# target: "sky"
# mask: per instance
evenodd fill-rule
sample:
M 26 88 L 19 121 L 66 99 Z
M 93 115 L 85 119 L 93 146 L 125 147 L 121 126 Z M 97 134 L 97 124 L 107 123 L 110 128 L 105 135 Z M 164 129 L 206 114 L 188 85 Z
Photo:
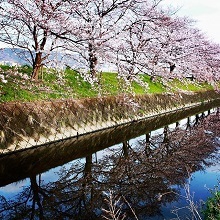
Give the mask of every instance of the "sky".
M 220 0 L 163 0 L 161 4 L 170 5 L 179 9 L 177 13 L 178 15 L 183 16 L 187 16 L 197 21 L 196 26 L 206 34 L 209 38 L 211 40 L 215 42 L 220 44 Z

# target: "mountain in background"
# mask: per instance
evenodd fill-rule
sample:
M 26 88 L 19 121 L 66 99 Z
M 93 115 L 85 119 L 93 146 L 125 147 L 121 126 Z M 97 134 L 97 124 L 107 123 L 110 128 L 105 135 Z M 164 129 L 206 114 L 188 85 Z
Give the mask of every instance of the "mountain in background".
M 29 52 L 23 49 L 17 48 L 0 48 L 0 64 L 14 66 L 28 64 L 26 65 L 30 65 L 32 64 L 27 61 L 31 60 Z M 75 55 L 71 57 L 66 54 L 62 53 L 58 53 L 52 52 L 48 58 L 48 61 L 46 65 L 47 67 L 51 67 L 60 69 L 64 69 L 68 66 L 74 69 L 88 69 L 84 63 L 79 61 L 80 60 L 79 56 L 75 54 Z M 106 63 L 107 64 L 103 64 L 99 65 L 99 69 L 103 71 L 112 72 L 118 71 L 117 70 L 114 65 Z
M 0 64 L 3 64 L 13 66 L 20 65 L 24 65 L 26 64 L 31 65 L 31 63 L 27 61 L 32 59 L 31 58 L 29 52 L 23 49 L 17 48 L 0 48 Z M 75 68 L 78 66 L 78 68 L 83 68 L 83 65 L 79 65 L 79 63 L 77 66 L 77 61 L 73 59 L 68 58 L 70 57 L 62 53 L 57 53 L 53 52 L 49 55 L 46 66 L 51 67 L 59 68 L 62 69 L 66 67 L 67 66 L 71 66 L 69 67 Z
M 0 62 L 1 64 L 14 65 L 21 65 L 28 64 L 28 62 L 29 61 L 25 60 L 24 55 L 26 55 L 28 54 L 25 50 L 17 48 L 16 49 L 10 48 L 1 48 L 0 51 Z

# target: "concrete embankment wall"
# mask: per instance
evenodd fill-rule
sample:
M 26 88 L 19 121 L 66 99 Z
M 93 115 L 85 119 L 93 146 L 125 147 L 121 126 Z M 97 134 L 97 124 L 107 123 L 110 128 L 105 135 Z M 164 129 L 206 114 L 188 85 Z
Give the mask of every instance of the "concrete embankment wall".
M 220 94 L 214 91 L 204 91 L 206 92 L 188 93 L 178 93 L 130 96 L 126 95 L 107 97 L 95 98 L 89 98 L 77 100 L 73 99 L 48 101 L 30 102 L 26 103 L 18 102 L 0 104 L 0 153 L 5 153 L 51 142 L 67 138 L 74 137 L 91 132 L 119 125 L 119 124 L 128 123 L 135 120 L 139 120 L 166 112 L 172 111 L 176 109 L 198 105 L 215 100 L 219 102 L 220 98 Z

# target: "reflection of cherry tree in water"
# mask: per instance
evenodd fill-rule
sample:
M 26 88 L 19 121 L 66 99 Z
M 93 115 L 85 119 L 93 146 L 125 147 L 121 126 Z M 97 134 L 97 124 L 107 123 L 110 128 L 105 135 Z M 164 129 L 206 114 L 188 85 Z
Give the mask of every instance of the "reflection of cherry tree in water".
M 35 219 L 37 216 L 40 220 L 44 218 L 44 208 L 42 203 L 42 199 L 45 197 L 49 197 L 48 193 L 47 195 L 47 189 L 46 191 L 43 185 L 41 188 L 41 175 L 38 176 L 38 181 L 36 175 L 34 175 L 30 177 L 30 186 L 28 187 L 24 187 L 23 191 L 17 196 L 15 200 L 6 200 L 6 198 L 2 197 L 1 196 L 0 215 L 1 219 Z
M 187 128 L 183 129 L 178 125 L 175 129 L 170 129 L 167 125 L 161 134 L 153 136 L 146 134 L 144 140 L 138 141 L 135 146 L 131 145 L 126 140 L 120 147 L 108 149 L 106 156 L 94 163 L 92 155 L 88 155 L 84 160 L 73 161 L 70 168 L 64 167 L 58 172 L 59 179 L 53 182 L 45 183 L 40 179 L 35 176 L 30 177 L 30 186 L 24 188 L 22 192 L 17 195 L 15 199 L 7 200 L 3 197 L 1 198 L 0 211 L 2 219 L 37 219 L 47 219 L 51 218 L 58 219 L 102 219 L 107 213 L 102 211 L 102 208 L 108 210 L 109 204 L 106 203 L 106 193 L 110 190 L 116 195 L 122 198 L 116 206 L 120 206 L 122 217 L 126 212 L 126 216 L 131 218 L 134 216 L 130 207 L 133 209 L 139 219 L 143 219 L 150 215 L 160 214 L 161 205 L 177 200 L 179 192 L 177 186 L 185 183 L 190 173 L 204 168 L 204 166 L 210 165 L 219 159 L 212 155 L 218 145 L 213 143 L 220 132 L 219 114 L 201 118 L 199 123 L 187 125 Z
M 47 204 L 47 208 L 51 216 L 58 216 L 61 218 L 66 217 L 72 219 L 96 219 L 99 215 L 101 211 L 97 209 L 102 206 L 102 190 L 100 189 L 98 177 L 99 175 L 96 171 L 95 167 L 92 161 L 92 154 L 86 157 L 85 164 L 78 161 L 72 164 L 72 166 L 68 169 L 64 168 L 58 173 L 60 177 L 58 181 L 52 182 L 47 185 L 48 190 L 54 197 L 54 201 L 45 201 Z
M 35 218 L 44 219 L 49 219 L 52 217 L 55 219 L 96 219 L 95 208 L 97 207 L 101 207 L 101 201 L 99 197 L 102 191 L 97 188 L 97 183 L 95 186 L 95 180 L 92 175 L 92 155 L 86 157 L 86 161 L 84 164 L 79 161 L 73 163 L 70 169 L 62 168 L 58 174 L 60 178 L 57 181 L 44 184 L 42 180 L 37 183 L 36 176 L 30 177 L 30 186 L 24 188 L 24 189 L 21 193 L 17 195 L 16 199 L 7 201 L 6 199 L 2 197 L 0 208 L 1 217 L 4 219 L 37 219 Z
M 157 175 L 157 162 L 152 160 L 146 156 L 143 152 L 142 145 L 137 148 L 132 148 L 128 145 L 129 150 L 129 154 L 125 154 L 124 147 L 121 154 L 114 154 L 114 153 L 101 162 L 104 164 L 109 164 L 110 170 L 106 174 L 108 181 L 109 188 L 113 190 L 116 194 L 125 196 L 126 200 L 135 211 L 135 213 L 138 213 L 138 218 L 142 218 L 149 215 L 158 214 L 160 209 L 161 205 L 172 201 L 176 199 L 176 193 L 171 193 L 175 189 L 171 189 L 166 179 L 161 175 Z M 128 205 L 125 207 L 127 215 L 132 216 L 132 214 L 129 206 Z M 161 195 L 163 194 L 167 194 L 162 199 Z

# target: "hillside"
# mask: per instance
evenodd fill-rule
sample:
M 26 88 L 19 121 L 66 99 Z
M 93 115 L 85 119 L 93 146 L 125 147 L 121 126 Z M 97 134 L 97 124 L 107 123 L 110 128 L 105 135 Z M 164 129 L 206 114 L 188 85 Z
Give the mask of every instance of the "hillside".
M 87 78 L 88 74 L 83 74 L 69 68 L 67 68 L 63 71 L 59 71 L 52 69 L 44 68 L 41 72 L 40 80 L 36 81 L 31 81 L 30 78 L 32 68 L 28 66 L 12 67 L 4 65 L 0 65 L 0 102 L 18 101 L 17 100 L 23 101 L 46 100 L 57 99 L 78 98 L 91 97 L 108 96 L 124 94 L 135 94 L 158 93 L 164 93 L 168 92 L 171 93 L 179 91 L 184 91 L 189 92 L 193 91 L 210 90 L 214 88 L 207 83 L 200 83 L 186 79 L 179 80 L 175 79 L 168 81 L 164 81 L 160 78 L 157 78 L 156 81 L 151 81 L 150 76 L 146 75 L 139 75 L 135 77 L 130 81 L 118 77 L 116 73 L 103 72 L 97 76 L 97 83 L 90 83 Z

